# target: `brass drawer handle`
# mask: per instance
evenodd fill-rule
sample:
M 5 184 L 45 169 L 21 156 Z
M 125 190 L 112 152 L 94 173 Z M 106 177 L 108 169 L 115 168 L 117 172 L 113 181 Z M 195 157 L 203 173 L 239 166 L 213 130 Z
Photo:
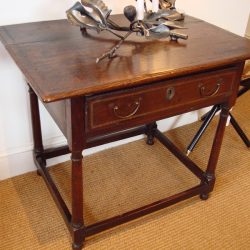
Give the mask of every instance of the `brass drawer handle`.
M 217 82 L 215 89 L 209 93 L 206 93 L 206 89 L 205 86 L 201 86 L 200 89 L 200 93 L 202 97 L 210 97 L 216 95 L 218 92 L 222 83 L 223 83 L 223 80 L 221 79 L 220 78 Z
M 140 107 L 140 102 L 139 100 L 135 102 L 135 109 L 129 114 L 125 116 L 119 115 L 118 113 L 119 107 L 116 105 L 113 109 L 115 116 L 119 118 L 124 119 L 129 118 L 136 114 Z

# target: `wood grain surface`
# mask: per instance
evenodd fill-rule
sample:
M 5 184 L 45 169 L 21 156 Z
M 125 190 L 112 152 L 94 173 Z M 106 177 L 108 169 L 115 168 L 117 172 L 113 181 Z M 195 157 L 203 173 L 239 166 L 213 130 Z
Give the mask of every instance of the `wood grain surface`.
M 80 32 L 78 27 L 71 26 L 66 20 L 50 21 L 6 26 L 0 27 L 0 39 L 12 56 L 35 92 L 45 102 L 49 102 L 74 97 L 151 83 L 156 81 L 208 70 L 214 68 L 242 61 L 250 57 L 250 41 L 245 39 L 200 20 L 188 16 L 183 24 L 189 29 L 182 31 L 190 35 L 187 41 L 172 42 L 168 39 L 158 40 L 148 40 L 132 35 L 117 52 L 117 57 L 111 60 L 106 59 L 98 64 L 94 63 L 96 59 L 119 41 L 113 36 L 106 32 L 99 34 L 91 31 L 85 38 Z M 127 21 L 121 15 L 111 17 L 123 26 Z

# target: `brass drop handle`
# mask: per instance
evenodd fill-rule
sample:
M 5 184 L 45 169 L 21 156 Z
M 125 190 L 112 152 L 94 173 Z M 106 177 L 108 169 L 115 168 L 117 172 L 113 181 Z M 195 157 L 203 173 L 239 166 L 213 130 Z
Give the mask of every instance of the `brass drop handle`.
M 215 89 L 213 91 L 206 93 L 206 87 L 204 86 L 200 86 L 200 93 L 202 97 L 209 97 L 213 96 L 217 94 L 220 88 L 222 83 L 223 83 L 223 80 L 221 79 L 220 78 L 217 82 Z
M 114 111 L 114 115 L 119 118 L 124 119 L 129 118 L 136 114 L 140 107 L 140 100 L 139 100 L 135 102 L 135 109 L 129 114 L 125 116 L 123 116 L 119 114 L 118 115 L 119 108 L 116 104 L 116 106 L 114 106 L 113 111 Z

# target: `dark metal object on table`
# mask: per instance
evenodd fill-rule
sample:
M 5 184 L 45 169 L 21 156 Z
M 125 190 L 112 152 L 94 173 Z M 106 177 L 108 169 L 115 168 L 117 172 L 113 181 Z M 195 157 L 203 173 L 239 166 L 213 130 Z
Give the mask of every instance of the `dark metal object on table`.
M 130 5 L 128 7 L 127 5 L 124 9 L 124 14 L 127 19 L 131 22 L 133 22 L 135 20 L 137 13 L 136 8 L 134 6 Z
M 173 40 L 184 39 L 184 40 L 188 39 L 188 36 L 171 30 L 178 29 L 185 29 L 178 21 L 182 21 L 184 18 L 184 14 L 178 12 L 175 8 L 175 0 L 161 0 L 159 3 L 160 10 L 156 13 L 148 11 L 146 1 L 144 1 L 145 17 L 143 20 L 136 20 L 137 12 L 136 8 L 132 5 L 124 7 L 124 15 L 130 22 L 130 27 L 122 27 L 120 26 L 110 19 L 111 10 L 107 7 L 103 1 L 99 0 L 81 0 L 81 4 L 80 2 L 75 3 L 73 7 L 66 11 L 69 22 L 74 25 L 80 26 L 82 31 L 86 32 L 87 29 L 94 30 L 98 33 L 105 30 L 111 33 L 121 39 L 116 45 L 97 59 L 96 62 L 97 63 L 107 57 L 110 58 L 114 57 L 117 49 L 119 49 L 122 44 L 132 33 L 149 38 L 157 39 L 170 37 Z M 122 32 L 128 32 L 124 35 L 118 34 L 117 31 Z

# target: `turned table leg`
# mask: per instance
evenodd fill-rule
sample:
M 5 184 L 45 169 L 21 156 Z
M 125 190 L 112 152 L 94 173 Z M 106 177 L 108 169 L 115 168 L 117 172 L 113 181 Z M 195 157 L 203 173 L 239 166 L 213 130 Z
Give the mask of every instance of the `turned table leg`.
M 67 100 L 66 107 L 67 125 L 68 123 L 67 132 L 67 136 L 69 147 L 71 151 L 71 181 L 72 203 L 72 216 L 71 220 L 72 238 L 72 248 L 79 250 L 83 248 L 85 237 L 85 229 L 83 215 L 83 179 L 82 152 L 84 148 L 85 141 L 84 114 L 84 108 L 83 98 L 80 97 Z
M 83 211 L 83 177 L 82 156 L 82 152 L 72 152 L 71 156 L 72 170 L 71 184 L 72 186 L 72 226 L 73 232 L 72 236 L 73 240 L 72 248 L 75 249 L 82 249 L 85 238 L 85 237 L 82 232 L 84 228 Z
M 208 197 L 209 193 L 213 190 L 215 182 L 215 171 L 219 156 L 223 138 L 224 133 L 226 126 L 227 119 L 229 114 L 229 109 L 226 105 L 222 106 L 219 122 L 217 128 L 212 147 L 210 156 L 205 175 L 206 179 L 206 184 L 209 185 L 209 192 L 204 193 L 200 195 L 200 199 L 206 200 Z

